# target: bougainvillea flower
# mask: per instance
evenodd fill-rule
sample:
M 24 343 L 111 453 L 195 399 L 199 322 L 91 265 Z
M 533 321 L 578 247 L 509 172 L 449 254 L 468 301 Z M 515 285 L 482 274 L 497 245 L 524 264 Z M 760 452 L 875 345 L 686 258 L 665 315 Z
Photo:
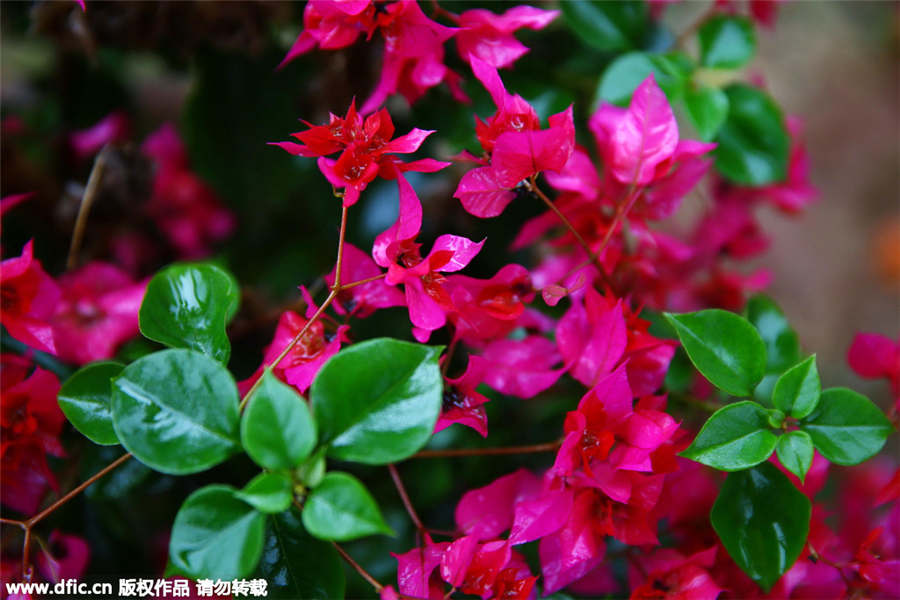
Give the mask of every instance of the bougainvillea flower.
M 0 368 L 2 375 L 0 402 L 0 458 L 2 477 L 0 489 L 0 500 L 5 506 L 29 516 L 35 513 L 48 487 L 57 488 L 56 480 L 47 463 L 45 455 L 64 456 L 64 451 L 57 438 L 66 419 L 55 402 L 60 385 L 54 374 L 38 368 L 28 377 L 27 372 L 30 367 L 27 360 L 17 356 L 5 354 L 0 357 Z
M 455 509 L 455 521 L 459 530 L 483 540 L 495 538 L 512 526 L 514 518 L 514 507 L 519 501 L 535 497 L 541 491 L 541 479 L 525 469 L 520 469 L 512 473 L 501 477 L 487 485 L 467 492 L 463 495 Z
M 895 405 L 900 410 L 900 340 L 894 341 L 886 336 L 874 333 L 857 333 L 847 354 L 848 365 L 860 376 L 867 379 L 885 378 L 890 382 L 892 393 L 895 398 Z
M 487 366 L 481 357 L 474 355 L 469 355 L 466 371 L 459 377 L 454 379 L 446 378 L 443 395 L 442 411 L 435 426 L 435 433 L 444 429 L 454 423 L 458 423 L 470 427 L 476 431 L 483 437 L 487 437 L 487 418 L 483 405 L 489 401 L 487 397 L 477 392 L 477 387 L 484 381 L 484 377 Z
M 535 498 L 518 500 L 515 505 L 513 522 L 509 538 L 510 544 L 515 545 L 539 539 L 556 531 L 564 526 L 572 509 L 573 493 L 571 489 L 562 488 L 553 490 L 545 490 Z
M 362 33 L 370 38 L 375 28 L 375 7 L 372 0 L 347 0 L 343 1 L 325 0 L 310 0 L 304 10 L 303 23 L 305 27 L 277 68 L 281 68 L 299 56 L 317 47 L 324 50 L 340 49 L 352 45 Z
M 587 386 L 593 386 L 599 377 L 612 371 L 623 355 L 627 344 L 627 330 L 621 300 L 610 306 L 606 303 L 601 295 L 592 288 L 588 288 L 585 293 L 583 302 L 573 301 L 572 306 L 560 320 L 557 330 L 557 345 L 572 376 Z
M 525 399 L 533 397 L 552 386 L 567 369 L 552 367 L 561 361 L 554 342 L 540 335 L 530 335 L 520 340 L 502 339 L 491 342 L 484 347 L 482 353 L 485 364 L 485 383 L 499 392 Z
M 337 313 L 343 315 L 347 314 L 364 319 L 378 309 L 405 305 L 404 295 L 396 288 L 385 283 L 382 278 L 353 287 L 339 293 L 333 305 Z M 378 276 L 383 273 L 369 255 L 351 244 L 345 242 L 343 250 L 341 278 L 344 285 Z M 334 285 L 335 272 L 334 268 L 324 279 L 329 286 Z
M 187 259 L 197 259 L 210 255 L 214 244 L 223 240 L 232 234 L 237 224 L 235 215 L 223 205 L 213 190 L 190 169 L 186 151 L 174 127 L 170 124 L 166 124 L 145 139 L 141 151 L 155 159 L 157 167 L 153 182 L 153 194 L 145 210 L 181 257 Z
M 590 119 L 589 126 L 596 138 L 607 169 L 619 182 L 641 186 L 646 185 L 653 180 L 657 166 L 672 156 L 678 144 L 678 127 L 668 101 L 651 73 L 635 90 L 628 108 L 622 109 L 609 104 L 602 104 Z
M 135 283 L 126 272 L 111 264 L 92 262 L 74 272 L 68 273 L 59 278 L 61 298 L 51 322 L 61 358 L 79 364 L 110 358 L 120 344 L 138 334 L 138 314 L 148 282 Z
M 127 140 L 131 131 L 130 122 L 127 115 L 122 110 L 111 113 L 89 128 L 71 133 L 69 137 L 69 142 L 76 157 L 80 159 L 85 159 L 95 155 L 105 144 L 121 142 Z
M 444 552 L 450 544 L 446 542 L 434 543 L 429 535 L 425 534 L 423 547 L 414 548 L 403 554 L 390 553 L 398 560 L 397 582 L 400 593 L 412 597 L 439 600 L 443 599 L 443 587 L 438 577 L 432 573 L 440 565 L 442 556 Z
M 495 68 L 475 57 L 470 57 L 473 72 L 489 92 L 498 111 L 484 122 L 476 118 L 476 134 L 485 152 L 490 155 L 490 165 L 470 170 L 462 178 L 454 194 L 471 214 L 484 218 L 500 215 L 516 195 L 513 190 L 520 182 L 544 171 L 559 171 L 565 166 L 574 148 L 574 126 L 571 105 L 567 110 L 549 117 L 547 129 L 541 130 L 535 110 L 521 97 L 507 92 Z
M 272 371 L 280 379 L 296 387 L 302 394 L 307 391 L 319 370 L 326 361 L 340 350 L 341 344 L 347 342 L 346 332 L 350 329 L 345 325 L 339 326 L 334 333 L 326 332 L 324 322 L 318 319 L 306 331 L 303 336 Z M 308 320 L 292 311 L 285 311 L 280 318 L 271 344 L 265 349 L 262 366 L 249 378 L 239 383 L 238 387 L 244 394 L 262 373 L 264 366 L 271 365 L 306 324 Z M 315 311 L 315 305 L 310 305 L 308 312 Z
M 445 284 L 455 309 L 449 318 L 455 327 L 455 335 L 463 341 L 474 342 L 502 338 L 515 328 L 525 312 L 525 305 L 533 300 L 535 293 L 528 270 L 521 265 L 510 264 L 503 267 L 492 277 L 486 280 L 473 278 L 462 275 L 454 275 L 447 277 Z
M 478 254 L 485 240 L 477 243 L 463 237 L 447 234 L 438 237 L 428 255 L 422 259 L 418 244 L 414 241 L 421 227 L 422 218 L 421 205 L 411 185 L 402 176 L 397 178 L 399 189 L 400 207 L 397 221 L 389 228 L 377 236 L 373 248 L 373 258 L 378 265 L 389 269 L 384 281 L 390 285 L 403 284 L 411 321 L 415 328 L 414 332 L 420 341 L 427 340 L 429 332 L 442 327 L 446 322 L 446 314 L 453 310 L 453 304 L 444 284 L 445 278 L 441 273 L 460 271 Z
M 362 111 L 367 113 L 377 108 L 392 94 L 401 93 L 411 105 L 428 89 L 445 81 L 458 101 L 467 101 L 466 97 L 458 85 L 460 77 L 444 65 L 444 43 L 458 31 L 454 28 L 443 26 L 425 16 L 416 0 L 401 0 L 386 5 L 384 11 L 377 14 L 376 23 L 384 39 L 384 48 L 382 72 L 376 88 L 363 105 Z
M 33 240 L 29 240 L 24 247 L 20 256 L 3 260 L 0 264 L 0 291 L 2 291 L 2 310 L 0 310 L 0 321 L 12 337 L 35 349 L 56 353 L 56 348 L 53 330 L 48 321 L 56 309 L 60 294 L 58 286 L 44 271 L 39 261 L 33 258 Z
M 598 566 L 603 560 L 605 553 L 605 538 L 607 531 L 595 525 L 595 494 L 592 490 L 584 489 L 575 496 L 567 522 L 561 529 L 540 539 L 539 551 L 545 594 L 550 594 L 581 578 Z
M 331 114 L 328 125 L 315 126 L 311 125 L 309 130 L 291 134 L 301 142 L 275 142 L 269 143 L 295 155 L 307 157 L 319 157 L 317 164 L 321 172 L 336 189 L 344 189 L 343 204 L 348 207 L 357 201 L 361 192 L 377 175 L 392 180 L 405 171 L 432 172 L 442 169 L 451 163 L 427 159 L 403 163 L 393 154 L 406 154 L 415 152 L 432 132 L 415 128 L 404 136 L 391 140 L 395 131 L 390 115 L 383 109 L 364 118 L 356 111 L 354 100 L 343 118 Z M 342 152 L 338 159 L 329 159 L 326 155 Z
M 663 599 L 668 600 L 715 600 L 723 590 L 716 583 L 708 570 L 712 567 L 715 560 L 717 545 L 686 558 L 671 548 L 658 549 L 651 554 L 640 557 L 643 574 L 632 565 L 628 572 L 631 582 L 631 600 Z
M 48 581 L 55 582 L 65 579 L 76 579 L 82 576 L 87 566 L 90 555 L 90 550 L 87 542 L 82 538 L 55 530 L 50 535 L 47 541 L 49 552 L 43 551 L 38 554 L 36 562 L 41 575 Z
M 531 6 L 516 6 L 499 15 L 484 9 L 473 9 L 462 12 L 457 21 L 460 29 L 455 38 L 459 55 L 467 60 L 473 56 L 499 69 L 509 66 L 530 50 L 511 35 L 518 29 L 525 28 L 540 30 L 550 24 L 560 13 L 555 10 L 544 10 Z

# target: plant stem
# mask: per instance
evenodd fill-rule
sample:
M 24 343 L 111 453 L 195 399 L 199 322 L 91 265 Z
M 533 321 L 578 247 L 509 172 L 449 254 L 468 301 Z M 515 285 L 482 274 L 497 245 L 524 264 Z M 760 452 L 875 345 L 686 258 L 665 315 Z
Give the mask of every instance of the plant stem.
M 340 290 L 343 291 L 349 289 L 374 281 L 384 278 L 386 276 L 386 272 L 378 275 L 359 280 L 346 284 L 340 285 Z
M 562 440 L 531 445 L 519 446 L 476 448 L 448 449 L 432 450 L 422 450 L 411 456 L 410 459 L 438 458 L 447 457 L 470 456 L 503 455 L 525 454 L 530 453 L 552 452 L 557 450 L 561 446 Z
M 340 284 L 342 265 L 342 257 L 346 231 L 348 207 L 343 205 L 335 270 L 335 281 L 328 296 L 311 317 L 272 363 L 265 367 L 274 369 L 287 355 L 302 338 L 330 304 L 334 301 L 338 294 L 343 289 Z M 249 399 L 261 384 L 264 377 L 260 376 L 253 384 L 240 402 L 239 410 L 243 411 Z
M 335 542 L 331 543 L 344 560 L 352 567 L 374 588 L 376 592 L 380 593 L 384 586 L 380 583 L 360 565 L 339 545 Z
M 394 464 L 388 464 L 387 466 L 394 484 L 405 508 L 410 517 L 417 529 L 421 532 L 427 531 L 414 508 L 407 493 L 401 478 Z
M 536 184 L 535 176 L 532 176 L 526 183 L 527 188 L 538 196 L 558 217 L 575 238 L 585 251 L 590 255 L 592 254 L 591 248 L 578 231 L 574 227 L 568 219 L 543 192 Z
M 25 522 L 26 527 L 31 528 L 50 514 L 76 496 L 93 483 L 112 471 L 132 457 L 131 453 L 126 453 L 118 458 L 86 480 L 45 509 Z
M 80 204 L 74 227 L 66 264 L 66 269 L 71 270 L 77 262 L 77 256 L 80 249 L 86 227 L 88 215 L 97 195 L 104 172 L 110 147 L 106 144 L 97 156 L 88 179 Z

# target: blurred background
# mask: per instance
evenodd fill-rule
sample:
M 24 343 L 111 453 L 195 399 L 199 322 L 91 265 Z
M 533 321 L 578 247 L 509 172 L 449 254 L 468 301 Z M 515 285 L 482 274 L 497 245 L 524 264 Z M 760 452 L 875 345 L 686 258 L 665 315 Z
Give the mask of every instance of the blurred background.
M 271 2 L 88 2 L 85 13 L 73 2 L 5 2 L 0 5 L 0 115 L 2 119 L 2 195 L 35 191 L 35 196 L 3 218 L 3 256 L 15 254 L 29 238 L 36 238 L 36 254 L 51 274 L 62 273 L 79 204 L 95 155 L 73 143 L 72 133 L 88 129 L 112 113 L 121 114 L 127 122 L 94 207 L 78 262 L 131 258 L 135 275 L 143 277 L 185 253 L 146 208 L 152 195 L 153 169 L 140 145 L 166 123 L 173 123 L 186 149 L 190 170 L 208 189 L 213 204 L 233 212 L 237 226 L 227 239 L 209 238 L 203 248 L 230 267 L 245 287 L 241 312 L 230 331 L 234 347 L 231 369 L 241 378 L 255 370 L 281 310 L 298 304 L 297 285 L 314 286 L 332 266 L 340 206 L 311 160 L 296 158 L 267 145 L 303 128 L 298 118 L 320 124 L 330 111 L 342 115 L 355 94 L 361 100 L 373 89 L 381 63 L 375 45 L 362 43 L 338 52 L 312 52 L 279 71 L 274 70 L 301 29 L 303 4 Z M 873 331 L 896 337 L 900 329 L 900 20 L 895 2 L 784 2 L 773 29 L 759 28 L 758 54 L 744 74 L 760 78 L 786 113 L 803 119 L 812 180 L 820 193 L 818 201 L 797 218 L 763 209 L 761 220 L 772 247 L 752 265 L 769 268 L 774 276 L 769 293 L 780 303 L 808 352 L 817 352 L 824 385 L 849 385 L 887 404 L 890 390 L 884 381 L 865 382 L 851 372 L 844 359 L 855 331 Z M 165 559 L 166 533 L 181 497 L 204 483 L 252 471 L 252 466 L 229 463 L 189 481 L 153 475 L 134 461 L 90 491 L 91 502 L 77 502 L 54 518 L 82 523 L 94 551 L 90 572 L 149 573 Z M 576 125 L 589 115 L 596 82 L 609 58 L 586 47 L 573 53 L 573 38 L 560 18 L 548 30 L 518 35 L 532 51 L 503 76 L 508 88 L 534 103 L 543 118 L 576 102 Z M 451 196 L 462 170 L 449 169 L 439 176 L 410 177 L 426 207 L 423 239 L 447 232 L 490 240 L 469 273 L 484 278 L 509 261 L 528 262 L 529 256 L 509 255 L 506 249 L 522 220 L 540 213 L 542 206 L 515 202 L 503 216 L 486 222 L 470 217 Z M 472 113 L 487 117 L 494 109 L 487 95 L 469 75 L 463 85 L 474 104 L 458 105 L 443 88 L 433 89 L 411 109 L 401 98 L 387 104 L 400 134 L 414 127 L 436 130 L 421 155 L 445 159 L 465 148 L 476 149 Z M 537 469 L 541 460 L 513 458 L 495 466 L 473 459 L 450 464 L 425 461 L 403 465 L 403 474 L 422 483 L 410 492 L 433 527 L 451 527 L 452 506 L 462 489 L 481 485 L 523 463 Z M 535 405 L 498 397 L 490 405 L 492 422 L 503 422 L 508 439 L 491 437 L 492 445 L 547 441 L 548 433 L 532 425 L 570 409 L 574 397 L 557 385 L 556 397 Z M 349 240 L 364 249 L 395 219 L 396 187 L 377 183 L 351 215 Z M 380 578 L 395 568 L 381 541 L 352 544 L 350 550 Z M 661 21 L 676 35 L 708 7 L 706 2 L 681 2 L 666 6 Z M 375 322 L 359 322 L 358 337 L 409 331 L 404 309 L 391 309 Z M 60 480 L 64 489 L 117 454 L 85 444 L 79 468 Z M 402 534 L 390 549 L 402 552 L 412 544 L 408 521 L 399 505 L 388 508 L 390 524 Z M 167 240 L 148 253 L 112 242 L 141 238 Z M 378 498 L 394 498 L 390 481 L 367 481 Z M 449 445 L 475 434 L 453 428 L 436 443 Z M 454 12 L 476 5 L 468 2 L 440 2 Z M 461 74 L 468 71 L 451 52 L 447 63 Z M 123 352 L 141 355 L 148 343 L 138 341 Z M 690 195 L 681 210 L 690 212 L 701 199 Z M 500 11 L 507 3 L 477 3 Z M 148 503 L 142 499 L 170 497 L 173 501 Z

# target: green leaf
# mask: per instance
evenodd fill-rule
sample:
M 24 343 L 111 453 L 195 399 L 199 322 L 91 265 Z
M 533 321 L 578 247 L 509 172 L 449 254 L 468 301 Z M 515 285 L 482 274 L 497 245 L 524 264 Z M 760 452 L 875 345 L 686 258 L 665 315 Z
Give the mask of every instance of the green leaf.
M 800 360 L 800 349 L 797 335 L 788 322 L 780 308 L 768 297 L 764 295 L 755 295 L 749 299 L 745 310 L 747 319 L 756 327 L 766 347 L 767 365 L 767 372 L 775 372 L 780 373 Z
M 724 91 L 711 87 L 702 87 L 696 90 L 690 90 L 685 93 L 684 100 L 688 115 L 703 141 L 709 141 L 713 139 L 727 117 L 729 109 L 728 98 Z
M 117 376 L 126 366 L 117 362 L 95 362 L 84 367 L 70 377 L 63 385 L 58 394 L 59 405 L 66 417 L 78 431 L 96 444 L 105 445 L 112 445 L 120 443 L 113 426 L 110 408 L 111 394 L 111 379 Z
M 805 477 L 812 463 L 814 452 L 814 445 L 809 435 L 803 431 L 796 430 L 786 433 L 779 438 L 776 448 L 776 452 L 779 460 L 786 469 L 797 476 L 801 482 L 805 482 Z
M 263 381 L 250 397 L 241 422 L 241 440 L 246 451 L 257 464 L 269 470 L 290 469 L 298 465 L 309 455 L 316 443 L 316 428 L 305 401 L 294 388 L 278 380 L 267 368 L 262 375 Z
M 309 533 L 318 538 L 326 540 L 345 541 L 375 534 L 393 535 L 393 532 L 385 522 L 375 501 L 361 482 L 351 475 L 341 472 L 329 472 L 315 489 L 308 496 L 301 515 L 303 523 Z
M 166 350 L 143 357 L 125 368 L 113 382 L 111 406 L 115 431 L 123 446 L 142 462 L 156 470 L 172 474 L 187 474 L 205 470 L 223 461 L 240 448 L 239 439 L 238 391 L 232 376 L 221 364 L 200 353 L 189 350 Z
M 185 348 L 199 351 L 227 365 L 231 351 L 225 328 L 237 310 L 240 291 L 236 280 L 224 270 L 212 264 L 199 263 L 195 264 L 175 264 L 164 269 L 152 277 L 140 309 L 139 318 L 140 330 L 144 336 L 173 348 Z
M 618 51 L 636 47 L 639 43 L 650 23 L 647 7 L 643 2 L 622 1 L 570 0 L 559 4 L 565 20 L 579 38 L 592 47 L 606 51 Z
M 311 397 L 315 419 L 319 428 L 320 442 L 329 445 L 329 455 L 335 458 L 369 464 L 386 464 L 404 459 L 419 450 L 429 439 L 441 409 L 443 381 L 437 364 L 441 348 L 382 338 L 355 344 L 341 351 L 326 362 L 311 386 Z
M 810 502 L 791 482 L 786 476 L 770 463 L 764 463 L 748 470 L 729 474 L 711 511 L 712 525 L 729 554 L 746 574 L 768 592 L 774 584 L 794 563 L 806 544 L 811 510 Z
M 187 498 L 177 513 L 172 529 L 169 547 L 170 560 L 175 567 L 194 578 L 204 578 L 230 580 L 247 576 L 255 569 L 262 553 L 265 516 L 238 498 L 234 488 L 223 485 L 210 485 L 196 491 Z
M 342 561 L 338 553 L 331 544 L 311 537 L 304 529 L 298 516 L 293 510 L 269 518 L 269 525 L 266 531 L 263 555 L 256 573 L 268 582 L 268 598 L 290 600 L 301 598 L 311 600 L 329 600 L 345 597 L 345 579 Z
M 775 449 L 777 438 L 769 429 L 769 412 L 753 401 L 743 401 L 727 405 L 715 412 L 706 422 L 690 446 L 680 454 L 685 457 L 721 470 L 734 471 L 745 469 L 765 461 Z
M 665 317 L 674 327 L 685 350 L 695 366 L 715 386 L 735 396 L 749 396 L 763 376 L 766 362 L 765 346 L 756 330 L 748 321 L 736 314 L 716 308 L 692 313 L 678 314 L 665 313 Z
M 753 25 L 749 19 L 740 16 L 718 15 L 706 20 L 698 31 L 701 59 L 701 64 L 706 67 L 715 68 L 734 69 L 743 66 L 753 57 L 756 47 L 755 33 Z
M 816 365 L 816 357 L 813 355 L 786 371 L 777 381 L 774 388 L 772 399 L 775 407 L 797 419 L 801 419 L 809 415 L 815 408 L 818 403 L 821 390 L 820 380 Z
M 684 60 L 683 55 L 674 53 L 666 55 L 641 52 L 630 52 L 617 57 L 605 70 L 599 82 L 595 98 L 595 107 L 604 101 L 621 106 L 627 106 L 635 89 L 652 73 L 655 81 L 666 95 L 670 102 L 676 101 L 682 94 L 685 82 L 691 71 L 692 65 Z
M 759 89 L 745 84 L 732 84 L 725 89 L 729 104 L 729 113 L 716 138 L 718 145 L 714 152 L 716 169 L 728 180 L 745 186 L 761 186 L 785 180 L 787 173 L 789 138 L 781 110 L 766 93 Z
M 816 410 L 801 422 L 800 427 L 810 435 L 815 446 L 824 457 L 833 462 L 845 466 L 859 464 L 878 453 L 893 430 L 891 423 L 877 406 L 864 396 L 847 388 L 832 388 L 822 392 Z
M 240 491 L 235 494 L 236 497 L 246 502 L 261 512 L 271 514 L 275 514 L 285 511 L 290 507 L 293 497 L 291 480 L 283 474 L 275 473 L 261 473 L 255 477 Z

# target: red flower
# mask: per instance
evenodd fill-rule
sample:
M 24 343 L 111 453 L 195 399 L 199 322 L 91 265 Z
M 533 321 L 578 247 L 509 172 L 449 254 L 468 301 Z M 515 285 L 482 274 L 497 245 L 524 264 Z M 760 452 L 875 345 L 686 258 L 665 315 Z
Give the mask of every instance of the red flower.
M 47 321 L 54 311 L 60 294 L 58 287 L 42 268 L 39 261 L 33 259 L 33 240 L 26 244 L 20 256 L 3 260 L 0 264 L 0 322 L 5 326 L 12 337 L 36 349 L 56 353 L 53 330 Z
M 93 261 L 77 271 L 63 275 L 59 280 L 62 296 L 51 322 L 56 339 L 59 344 L 59 356 L 65 360 L 81 364 L 112 357 L 120 344 L 138 334 L 138 313 L 146 288 L 146 282 L 135 283 L 128 274 L 114 265 Z
M 45 454 L 49 453 L 55 456 L 64 456 L 64 451 L 57 438 L 65 421 L 56 400 L 60 385 L 55 375 L 42 369 L 36 369 L 26 378 L 30 365 L 28 360 L 17 356 L 5 354 L 0 357 L 2 376 L 0 401 L 0 471 L 3 480 L 0 489 L 0 502 L 9 507 L 26 515 L 32 515 L 38 508 L 48 486 L 56 489 L 57 485 L 55 478 L 46 461 Z
M 280 147 L 291 154 L 307 157 L 318 157 L 318 168 L 335 188 L 344 188 L 343 204 L 348 207 L 356 203 L 362 191 L 377 175 L 392 180 L 405 171 L 432 172 L 442 169 L 450 163 L 427 159 L 405 163 L 398 160 L 394 154 L 406 154 L 415 152 L 432 132 L 415 128 L 407 135 L 391 140 L 395 130 L 390 115 L 383 109 L 364 118 L 357 113 L 354 100 L 343 119 L 331 114 L 328 125 L 315 126 L 311 125 L 309 130 L 291 134 L 301 142 L 274 142 L 269 144 Z M 325 156 L 341 151 L 341 155 L 336 159 L 330 159 Z

